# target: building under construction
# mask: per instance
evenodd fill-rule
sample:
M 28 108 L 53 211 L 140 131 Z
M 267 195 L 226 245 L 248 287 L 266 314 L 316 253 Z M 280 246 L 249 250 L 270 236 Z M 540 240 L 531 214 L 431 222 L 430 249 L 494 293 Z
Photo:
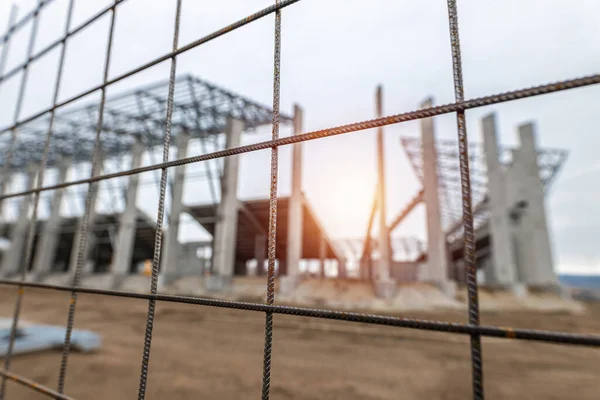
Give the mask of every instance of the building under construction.
M 302 144 L 293 144 L 291 196 L 278 199 L 276 259 L 282 289 L 290 291 L 307 271 L 306 260 L 318 260 L 319 274 L 324 277 L 326 261 L 334 266 L 328 277 L 372 280 L 376 292 L 385 296 L 400 281 L 427 281 L 445 288 L 463 280 L 460 187 L 457 143 L 436 140 L 433 120 L 422 120 L 420 138 L 403 138 L 402 144 L 423 187 L 389 224 L 385 212 L 385 190 L 381 139 L 379 149 L 379 182 L 367 235 L 359 240 L 331 240 L 302 191 Z M 518 126 L 521 146 L 513 150 L 498 146 L 493 114 L 482 120 L 483 145 L 470 145 L 477 265 L 483 272 L 485 284 L 517 289 L 527 286 L 548 286 L 557 285 L 543 199 L 567 154 L 563 151 L 537 150 L 533 124 Z M 239 155 L 216 162 L 203 161 L 200 172 L 190 173 L 185 165 L 174 168 L 168 180 L 168 221 L 162 243 L 160 282 L 163 286 L 188 276 L 205 276 L 204 284 L 211 290 L 227 290 L 234 276 L 265 273 L 269 211 L 269 199 L 240 200 L 237 192 Z M 142 175 L 116 176 L 97 185 L 91 199 L 83 285 L 117 288 L 144 275 L 144 266 L 154 255 L 156 220 L 141 209 L 140 187 L 147 184 L 159 189 L 159 177 L 149 172 L 149 180 Z M 256 129 L 272 123 L 272 110 L 249 99 L 190 75 L 176 79 L 172 125 L 171 160 L 190 157 L 190 146 L 196 146 L 203 153 L 240 146 L 242 133 L 251 135 Z M 162 146 L 169 82 L 161 82 L 107 99 L 102 120 L 100 169 L 107 174 L 157 163 L 155 149 Z M 82 229 L 82 185 L 72 188 L 42 192 L 40 217 L 34 238 L 34 253 L 29 268 L 29 280 L 68 283 L 75 268 Z M 51 172 L 43 186 L 77 179 L 78 172 L 90 169 L 98 117 L 98 103 L 62 111 L 56 115 L 48 165 Z M 15 142 L 6 137 L 2 143 L 2 194 L 33 187 L 43 151 L 41 139 L 48 128 L 48 120 L 38 120 L 20 128 Z M 8 240 L 2 255 L 0 276 L 16 276 L 24 258 L 29 219 L 30 197 L 4 201 L 0 234 Z M 425 203 L 427 240 L 392 239 L 391 233 L 418 204 Z M 181 243 L 179 237 L 184 214 L 209 233 L 213 240 Z M 204 178 L 210 201 L 184 204 L 183 195 L 185 181 Z M 294 134 L 302 133 L 302 110 L 296 105 L 293 116 L 281 115 L 281 123 L 289 126 Z M 373 238 L 371 230 L 376 213 L 385 224 Z
M 188 174 L 185 166 L 176 167 L 168 182 L 168 222 L 162 244 L 160 280 L 163 285 L 189 275 L 211 276 L 209 280 L 215 289 L 226 287 L 233 275 L 246 275 L 249 260 L 264 267 L 267 254 L 268 198 L 240 201 L 237 196 L 239 156 L 225 158 L 222 163 L 204 162 L 204 171 Z M 91 200 L 84 284 L 118 288 L 129 278 L 143 274 L 144 263 L 153 258 L 156 228 L 155 220 L 141 210 L 140 186 L 149 184 L 159 188 L 158 176 L 145 181 L 143 174 L 110 179 L 98 185 Z M 239 95 L 191 76 L 183 76 L 176 79 L 172 128 L 174 159 L 189 157 L 188 147 L 195 145 L 206 154 L 208 148 L 219 150 L 240 146 L 242 133 L 250 134 L 258 128 L 272 123 L 271 109 Z M 101 170 L 105 173 L 117 172 L 157 162 L 154 151 L 162 144 L 169 82 L 160 82 L 106 100 L 101 136 Z M 45 218 L 41 211 L 34 242 L 34 255 L 28 268 L 32 280 L 67 283 L 76 266 L 81 232 L 81 206 L 83 191 L 81 186 L 71 191 L 59 190 L 43 193 L 40 206 L 47 209 Z M 301 149 L 298 144 L 294 149 L 292 170 L 294 179 L 292 193 L 278 202 L 277 268 L 280 275 L 297 276 L 300 259 L 339 259 L 337 252 L 300 189 Z M 98 103 L 57 113 L 47 167 L 54 172 L 54 181 L 44 182 L 45 186 L 79 178 L 80 171 L 90 169 L 98 114 Z M 33 187 L 36 168 L 41 160 L 43 141 L 38 139 L 48 130 L 48 120 L 43 120 L 21 127 L 15 143 L 7 139 L 2 143 L 3 165 L 3 193 Z M 2 255 L 0 274 L 4 277 L 16 276 L 21 267 L 29 222 L 29 197 L 3 203 L 3 222 L 0 233 L 9 241 Z M 187 214 L 213 237 L 211 242 L 180 243 L 178 239 L 183 214 Z M 208 182 L 209 201 L 196 204 L 183 204 L 184 182 L 202 178 Z M 293 117 L 281 115 L 281 121 L 300 133 L 302 113 L 298 106 Z M 261 274 L 265 268 L 255 268 L 254 272 Z
M 480 125 L 484 143 L 468 143 L 472 196 L 475 244 L 475 263 L 480 276 L 477 282 L 492 287 L 511 290 L 518 294 L 524 294 L 527 288 L 558 290 L 559 284 L 554 268 L 551 242 L 546 215 L 545 198 L 567 156 L 565 150 L 539 149 L 536 144 L 535 124 L 527 122 L 515 128 L 521 146 L 514 148 L 499 146 L 495 116 L 493 112 L 482 119 Z M 375 239 L 372 235 L 371 228 L 376 214 L 386 210 L 377 199 L 385 197 L 384 174 L 380 171 L 378 195 L 375 199 L 360 259 L 361 277 L 377 280 L 375 272 L 393 281 L 420 281 L 433 283 L 451 294 L 456 284 L 465 282 L 463 215 L 461 189 L 464 179 L 459 168 L 459 144 L 455 141 L 437 140 L 433 120 L 429 118 L 421 120 L 421 137 L 403 137 L 401 143 L 422 188 L 391 222 L 384 225 Z M 418 241 L 410 247 L 405 240 L 391 239 L 391 234 L 420 203 L 425 205 L 426 245 Z M 433 100 L 427 100 L 421 107 L 432 107 Z M 382 254 L 389 254 L 388 259 L 382 259 Z M 383 152 L 379 150 L 379 158 L 383 159 Z

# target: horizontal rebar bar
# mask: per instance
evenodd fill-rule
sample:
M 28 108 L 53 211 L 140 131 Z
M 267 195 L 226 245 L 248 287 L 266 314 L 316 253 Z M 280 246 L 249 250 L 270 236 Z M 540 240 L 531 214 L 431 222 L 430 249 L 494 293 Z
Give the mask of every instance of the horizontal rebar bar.
M 52 398 L 60 400 L 74 400 L 73 398 L 57 392 L 45 386 L 39 384 L 32 380 L 17 374 L 7 371 L 3 369 L 0 369 L 0 375 L 7 379 L 29 388 L 37 392 Z
M 16 66 L 4 75 L 0 77 L 0 83 L 15 75 L 31 63 L 39 59 L 74 35 L 78 33 L 109 12 L 118 5 L 126 1 L 127 0 L 118 0 L 117 4 L 112 4 L 100 11 L 90 18 L 71 31 L 70 31 L 62 37 L 53 42 L 27 59 L 26 61 L 21 64 Z
M 125 73 L 74 96 L 18 122 L 9 127 L 0 130 L 0 134 L 4 133 L 37 119 L 45 114 L 85 97 L 96 91 L 103 89 L 120 81 L 170 59 L 178 55 L 215 39 L 232 31 L 264 17 L 276 11 L 300 1 L 301 0 L 285 0 L 277 5 L 273 5 L 225 27 L 173 51 Z
M 135 292 L 77 287 L 29 282 L 19 282 L 0 278 L 0 285 L 15 286 L 62 291 L 118 297 L 200 305 L 213 307 L 272 313 L 326 319 L 357 322 L 369 324 L 393 326 L 413 329 L 444 332 L 469 335 L 476 334 L 491 337 L 536 341 L 596 347 L 600 347 L 600 336 L 538 330 L 482 325 L 477 326 L 466 324 L 388 316 L 289 306 L 223 300 L 176 295 L 139 293 Z
M 72 181 L 4 195 L 0 196 L 0 200 L 27 195 L 35 192 L 61 189 L 67 187 L 100 181 L 183 165 L 267 149 L 277 146 L 282 146 L 316 139 L 344 134 L 376 128 L 382 126 L 411 121 L 505 102 L 592 85 L 600 84 L 600 74 L 596 74 L 585 77 L 537 86 L 453 103 L 421 109 L 414 111 L 374 119 L 311 132 L 252 144 L 205 154 L 108 174 L 100 175 L 90 178 Z

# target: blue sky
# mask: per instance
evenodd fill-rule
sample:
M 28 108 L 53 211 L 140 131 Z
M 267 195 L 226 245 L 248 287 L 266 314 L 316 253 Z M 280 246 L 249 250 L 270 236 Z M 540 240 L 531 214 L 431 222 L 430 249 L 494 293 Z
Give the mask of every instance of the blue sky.
M 383 0 L 304 0 L 283 10 L 281 92 L 282 112 L 291 113 L 294 102 L 305 108 L 305 130 L 313 130 L 373 118 L 375 86 L 384 85 L 384 114 L 415 110 L 424 98 L 433 96 L 437 105 L 454 101 L 446 5 L 444 0 L 403 1 Z M 458 1 L 466 99 L 600 72 L 600 2 L 592 0 L 574 2 L 554 0 L 466 0 Z M 537 124 L 540 147 L 565 148 L 571 153 L 547 201 L 557 268 L 564 272 L 600 272 L 600 249 L 595 242 L 600 233 L 600 214 L 595 209 L 600 199 L 600 161 L 596 155 L 600 140 L 597 135 L 599 86 L 586 88 L 467 111 L 467 123 L 470 139 L 480 141 L 479 118 L 496 111 L 502 144 L 515 145 L 517 125 L 532 120 Z M 332 236 L 363 236 L 373 195 L 375 172 L 375 133 L 367 131 L 305 143 L 304 157 L 304 190 Z M 273 16 L 268 17 L 178 57 L 178 72 L 194 74 L 270 106 L 271 102 L 273 63 Z M 175 0 L 128 0 L 118 8 L 111 77 L 120 74 L 171 50 Z M 69 97 L 101 81 L 108 20 L 104 18 L 70 42 L 61 99 Z M 184 0 L 180 42 L 181 46 L 273 3 L 267 0 L 230 0 L 222 3 L 209 0 Z M 402 135 L 418 136 L 418 122 L 387 127 L 385 135 L 389 219 L 415 194 L 419 186 L 398 141 Z M 56 50 L 33 65 L 22 117 L 49 106 L 58 56 Z M 243 198 L 268 196 L 269 152 L 243 155 L 239 194 Z M 62 30 L 66 0 L 56 0 L 41 19 L 39 48 L 56 39 Z M 108 95 L 168 77 L 169 63 L 163 63 L 111 87 Z M 111 2 L 77 0 L 75 12 L 75 26 Z M 424 236 L 423 210 L 419 208 L 395 234 Z M 454 114 L 435 118 L 438 137 L 453 138 L 456 134 Z M 10 111 L 19 81 L 13 78 L 0 88 L 0 107 Z M 22 62 L 28 29 L 15 38 L 7 68 Z M 280 194 L 289 192 L 289 147 L 281 150 Z M 186 200 L 190 202 L 208 195 L 208 187 L 201 183 L 186 186 Z M 269 139 L 269 128 L 244 138 L 245 143 Z M 9 1 L 0 0 L 0 28 L 6 23 Z M 0 112 L 0 126 L 11 122 L 12 111 Z M 29 9 L 36 1 L 19 0 L 21 12 Z M 143 203 L 157 205 L 149 191 Z M 190 229 L 183 236 L 192 237 L 198 233 Z

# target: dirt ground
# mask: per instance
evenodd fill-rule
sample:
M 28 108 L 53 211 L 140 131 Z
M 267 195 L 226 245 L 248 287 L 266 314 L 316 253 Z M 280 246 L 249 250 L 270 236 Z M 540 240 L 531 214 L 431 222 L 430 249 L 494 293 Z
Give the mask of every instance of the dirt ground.
M 471 399 L 468 339 L 463 336 L 276 315 L 275 322 L 271 398 L 279 399 Z M 158 303 L 151 356 L 147 399 L 254 399 L 260 396 L 264 337 L 264 314 L 188 305 Z M 76 317 L 76 328 L 94 330 L 103 336 L 102 350 L 92 354 L 73 353 L 70 358 L 65 392 L 77 399 L 134 399 L 137 394 L 147 305 L 147 301 L 80 294 Z M 483 346 L 485 390 L 489 399 L 598 399 L 600 391 L 600 349 L 485 338 Z M 592 305 L 586 315 L 511 313 L 482 315 L 482 323 L 600 334 L 600 306 Z M 69 294 L 29 289 L 25 292 L 23 317 L 27 321 L 54 324 L 65 324 Z M 55 351 L 15 356 L 11 370 L 55 389 L 61 352 Z M 11 316 L 17 290 L 3 286 L 0 290 L 0 316 Z M 45 397 L 9 382 L 7 399 L 40 399 Z M 410 316 L 464 322 L 466 315 L 453 311 L 444 313 L 414 313 Z

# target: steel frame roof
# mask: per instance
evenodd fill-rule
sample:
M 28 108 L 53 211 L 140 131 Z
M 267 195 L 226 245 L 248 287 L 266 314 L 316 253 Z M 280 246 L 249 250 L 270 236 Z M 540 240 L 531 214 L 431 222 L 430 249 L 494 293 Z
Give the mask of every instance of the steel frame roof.
M 172 133 L 174 137 L 184 130 L 193 138 L 200 138 L 216 140 L 215 136 L 224 132 L 227 120 L 229 116 L 242 120 L 247 131 L 272 123 L 272 109 L 243 96 L 188 74 L 180 76 L 176 79 L 174 87 L 174 105 L 172 123 Z M 169 85 L 169 81 L 163 81 L 107 98 L 104 109 L 101 138 L 102 151 L 105 158 L 115 158 L 129 153 L 136 137 L 150 148 L 162 144 L 165 129 L 166 109 Z M 88 162 L 92 157 L 99 114 L 99 102 L 92 102 L 86 105 L 56 112 L 48 164 L 48 168 L 54 166 L 64 157 L 69 157 L 75 161 Z M 43 153 L 44 139 L 49 126 L 49 116 L 33 121 L 19 128 L 17 132 L 11 168 L 21 170 L 31 164 L 39 164 Z M 11 135 L 0 135 L 0 165 L 4 165 L 11 146 Z M 280 119 L 283 124 L 291 121 L 291 117 L 282 114 Z
M 443 227 L 447 231 L 462 221 L 461 183 L 460 178 L 458 144 L 456 140 L 438 140 L 436 142 L 436 150 L 438 163 L 437 167 L 439 184 L 438 193 L 440 200 Z M 469 160 L 475 228 L 482 227 L 490 216 L 484 206 L 487 196 L 487 171 L 482 143 L 469 143 Z M 540 171 L 540 177 L 544 186 L 547 195 L 560 169 L 568 157 L 568 151 L 557 149 L 539 149 L 538 154 L 538 163 Z M 410 137 L 401 137 L 401 143 L 420 182 L 423 183 L 423 166 L 421 142 L 420 138 Z M 507 166 L 511 165 L 514 147 L 500 146 L 499 151 L 499 160 L 502 165 Z M 456 231 L 460 233 L 460 228 Z

